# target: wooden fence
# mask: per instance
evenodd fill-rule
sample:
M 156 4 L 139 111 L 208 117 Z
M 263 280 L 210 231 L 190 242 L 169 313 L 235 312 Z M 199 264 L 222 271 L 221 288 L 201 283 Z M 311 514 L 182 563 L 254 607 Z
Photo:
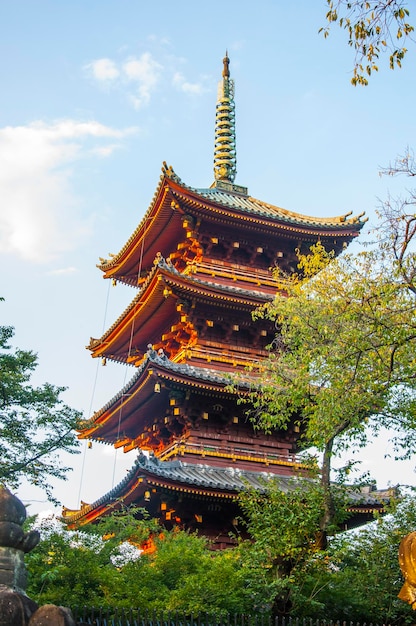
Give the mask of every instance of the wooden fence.
M 225 616 L 211 615 L 199 615 L 194 617 L 189 615 L 171 614 L 158 615 L 153 613 L 143 613 L 136 609 L 110 608 L 82 608 L 76 607 L 72 610 L 76 623 L 80 625 L 109 626 L 386 626 L 369 623 L 356 624 L 352 622 L 327 620 L 288 618 L 273 618 L 268 614 L 246 615 L 229 615 Z

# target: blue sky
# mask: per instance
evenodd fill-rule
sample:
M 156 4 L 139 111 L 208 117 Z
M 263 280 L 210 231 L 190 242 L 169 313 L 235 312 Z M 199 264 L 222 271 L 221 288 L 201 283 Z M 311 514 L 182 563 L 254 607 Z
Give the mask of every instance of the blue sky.
M 380 178 L 378 171 L 415 143 L 416 50 L 413 44 L 402 70 L 390 71 L 385 58 L 367 88 L 352 88 L 353 51 L 347 46 L 346 35 L 336 27 L 327 41 L 317 32 L 325 23 L 326 1 L 300 0 L 294 4 L 281 0 L 232 0 L 223 4 L 188 1 L 147 3 L 129 0 L 14 1 L 2 3 L 0 25 L 0 260 L 2 264 L 1 323 L 15 326 L 15 346 L 38 352 L 39 366 L 33 380 L 68 387 L 64 401 L 89 415 L 108 401 L 134 372 L 121 366 L 100 367 L 84 348 L 91 336 L 99 338 L 134 295 L 127 287 L 110 288 L 96 267 L 97 260 L 121 248 L 148 208 L 160 176 L 162 161 L 167 161 L 188 186 L 209 187 L 213 180 L 213 153 L 216 91 L 226 48 L 231 60 L 230 69 L 236 85 L 237 183 L 248 187 L 250 195 L 300 213 L 319 216 L 366 211 L 371 226 L 380 199 L 404 193 L 410 180 Z M 95 445 L 69 461 L 75 466 L 68 482 L 58 485 L 56 493 L 66 506 L 77 508 L 79 496 L 90 503 L 117 483 L 134 461 L 134 454 L 114 456 L 111 447 Z M 374 470 L 381 487 L 390 482 L 414 482 L 413 465 L 387 466 L 374 450 L 367 454 L 365 467 Z M 43 495 L 23 486 L 18 495 L 32 503 L 31 512 L 46 506 Z M 384 442 L 377 447 L 382 454 L 389 446 Z

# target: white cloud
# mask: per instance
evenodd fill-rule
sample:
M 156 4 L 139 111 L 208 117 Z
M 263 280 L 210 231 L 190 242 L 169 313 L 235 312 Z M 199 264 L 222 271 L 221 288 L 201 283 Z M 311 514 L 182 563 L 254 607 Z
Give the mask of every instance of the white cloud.
M 198 95 L 206 91 L 204 88 L 202 83 L 192 83 L 188 82 L 180 72 L 175 72 L 172 81 L 174 86 L 185 93 L 190 94 Z
M 107 58 L 97 59 L 85 66 L 86 68 L 98 82 L 107 84 L 111 81 L 113 85 L 117 85 L 121 88 L 124 88 L 126 84 L 133 88 L 128 92 L 128 98 L 136 109 L 146 105 L 150 102 L 152 92 L 155 90 L 159 81 L 163 68 L 161 64 L 157 62 L 149 52 L 144 52 L 140 57 L 132 56 L 129 57 L 119 64 L 112 60 Z
M 102 58 L 94 61 L 87 65 L 85 69 L 90 70 L 95 79 L 99 81 L 105 81 L 105 82 L 114 80 L 119 77 L 120 72 L 117 68 L 115 63 L 110 59 L 106 58 Z
M 124 75 L 128 81 L 137 83 L 137 89 L 136 93 L 132 94 L 131 99 L 136 109 L 149 103 L 152 91 L 156 88 L 159 79 L 162 66 L 154 60 L 150 53 L 143 53 L 140 58 L 131 57 L 124 63 L 122 68 Z
M 110 82 L 112 86 L 125 91 L 128 100 L 136 110 L 149 104 L 152 96 L 164 76 L 166 85 L 170 83 L 178 90 L 187 95 L 195 96 L 209 91 L 207 84 L 211 85 L 212 78 L 205 76 L 199 77 L 198 81 L 190 82 L 177 68 L 186 64 L 186 59 L 178 57 L 166 56 L 163 65 L 149 52 L 145 52 L 138 56 L 130 56 L 119 62 L 106 58 L 97 59 L 85 66 L 87 70 L 96 81 L 107 86 Z
M 150 53 L 143 53 L 140 58 L 130 57 L 123 65 L 123 71 L 128 79 L 153 86 L 157 80 L 158 72 L 163 67 L 153 59 Z
M 111 156 L 112 153 L 116 150 L 120 148 L 120 144 L 108 144 L 106 145 L 92 148 L 91 153 L 97 155 L 101 157 L 106 157 Z
M 13 254 L 30 261 L 43 262 L 56 258 L 65 251 L 72 249 L 89 230 L 88 219 L 76 218 L 77 199 L 71 186 L 72 171 L 77 161 L 95 155 L 99 149 L 103 155 L 108 154 L 114 149 L 114 139 L 120 140 L 127 135 L 138 130 L 133 128 L 122 130 L 111 128 L 94 121 L 88 122 L 79 122 L 72 120 L 65 120 L 53 123 L 35 122 L 26 126 L 0 128 L 0 253 Z M 109 146 L 93 144 L 108 139 L 113 140 Z

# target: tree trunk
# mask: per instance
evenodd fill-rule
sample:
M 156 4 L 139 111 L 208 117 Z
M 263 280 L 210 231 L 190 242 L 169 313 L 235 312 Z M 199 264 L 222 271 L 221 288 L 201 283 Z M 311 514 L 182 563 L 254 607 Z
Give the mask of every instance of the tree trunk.
M 327 442 L 324 450 L 321 471 L 321 483 L 324 493 L 324 511 L 320 521 L 320 528 L 318 533 L 316 542 L 318 549 L 323 550 L 327 549 L 327 542 L 328 528 L 333 520 L 335 511 L 330 481 L 331 466 L 331 462 L 334 440 L 334 438 L 330 438 Z

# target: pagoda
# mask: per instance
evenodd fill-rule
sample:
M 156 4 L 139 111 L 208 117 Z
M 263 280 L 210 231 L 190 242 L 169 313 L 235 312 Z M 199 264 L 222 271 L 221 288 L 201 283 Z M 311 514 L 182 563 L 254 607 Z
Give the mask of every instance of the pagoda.
M 208 188 L 198 189 L 188 186 L 164 162 L 160 180 L 148 210 L 121 250 L 98 265 L 106 279 L 134 287 L 137 292 L 130 305 L 100 338 L 91 339 L 88 347 L 93 357 L 131 365 L 133 376 L 124 388 L 80 427 L 79 438 L 108 443 L 127 452 L 137 449 L 138 457 L 122 482 L 92 504 L 82 503 L 79 510 L 64 509 L 63 518 L 70 527 L 91 522 L 121 503 L 143 506 L 167 528 L 177 525 L 204 533 L 220 548 L 230 543 L 230 533 L 239 521 L 238 493 L 247 486 L 262 490 L 272 476 L 284 490 L 295 477 L 305 471 L 298 453 L 298 430 L 295 425 L 267 434 L 255 428 L 246 415 L 247 406 L 237 400 L 249 392 L 242 382 L 237 390 L 230 386 L 231 376 L 264 359 L 276 332 L 272 323 L 264 318 L 253 323 L 252 310 L 274 299 L 278 290 L 272 268 L 293 272 L 297 264 L 296 250 L 306 251 L 318 241 L 338 255 L 359 233 L 365 221 L 350 214 L 331 218 L 308 217 L 250 197 L 247 188 L 235 184 L 236 164 L 234 81 L 230 78 L 229 59 L 226 54 L 217 97 L 214 158 L 214 183 Z M 356 510 L 364 507 L 367 515 L 380 506 L 379 501 L 369 495 L 363 504 L 357 501 Z

